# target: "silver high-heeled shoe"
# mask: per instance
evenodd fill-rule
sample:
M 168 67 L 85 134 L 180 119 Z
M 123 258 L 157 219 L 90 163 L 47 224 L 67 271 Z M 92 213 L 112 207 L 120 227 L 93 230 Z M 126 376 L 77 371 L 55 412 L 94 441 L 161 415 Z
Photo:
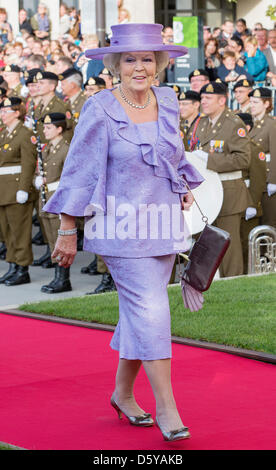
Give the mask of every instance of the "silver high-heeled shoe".
M 191 436 L 187 427 L 185 427 L 185 426 L 179 429 L 166 432 L 167 431 L 163 431 L 158 421 L 158 419 L 156 416 L 156 423 L 160 430 L 162 434 L 165 441 L 175 441 L 179 440 L 186 439 L 190 438 Z
M 113 408 L 117 411 L 119 419 L 122 419 L 122 414 L 124 414 L 131 424 L 136 426 L 147 427 L 152 426 L 154 425 L 154 421 L 152 418 L 150 413 L 145 413 L 141 415 L 137 416 L 129 416 L 124 413 L 119 407 L 113 398 L 111 396 L 111 398 L 110 402 Z

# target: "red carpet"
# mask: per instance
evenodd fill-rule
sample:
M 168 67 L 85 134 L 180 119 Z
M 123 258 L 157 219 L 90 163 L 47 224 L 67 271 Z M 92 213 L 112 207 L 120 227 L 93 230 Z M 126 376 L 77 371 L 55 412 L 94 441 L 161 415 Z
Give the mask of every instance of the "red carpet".
M 276 371 L 275 366 L 227 354 L 177 344 L 173 344 L 173 380 L 175 396 L 183 421 L 191 429 L 192 439 L 170 444 L 165 442 L 156 426 L 142 429 L 130 426 L 126 419 L 120 422 L 115 411 L 109 406 L 109 399 L 113 390 L 115 370 L 117 365 L 117 353 L 108 348 L 112 333 L 0 314 L 1 327 L 0 344 L 0 441 L 31 450 L 116 450 L 134 449 L 213 450 L 276 450 L 275 424 L 276 420 Z M 141 370 L 135 390 L 138 402 L 155 416 L 154 398 L 145 375 Z

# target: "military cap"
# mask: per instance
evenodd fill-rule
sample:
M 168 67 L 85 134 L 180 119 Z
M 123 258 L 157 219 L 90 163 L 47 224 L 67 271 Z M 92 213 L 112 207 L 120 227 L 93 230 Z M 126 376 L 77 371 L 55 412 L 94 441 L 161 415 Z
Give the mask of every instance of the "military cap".
M 19 73 L 21 72 L 21 68 L 19 66 L 15 65 L 11 64 L 13 65 L 6 65 L 3 69 L 4 72 L 15 72 Z
M 103 75 L 112 76 L 111 72 L 106 68 L 104 68 L 101 72 L 100 74 Z
M 251 91 L 248 96 L 250 97 L 265 98 L 271 98 L 272 96 L 272 92 L 270 89 L 262 87 L 260 87 Z
M 44 124 L 57 124 L 62 122 L 66 122 L 66 116 L 64 113 L 54 112 L 53 113 L 49 113 L 42 117 L 41 120 Z
M 0 97 L 5 96 L 7 92 L 8 91 L 4 88 L 0 87 Z
M 42 70 L 38 68 L 33 68 L 35 69 L 26 70 L 23 75 L 24 75 L 25 83 L 27 85 L 31 83 L 37 83 L 37 77 L 36 79 L 37 74 L 42 73 Z
M 200 94 L 211 94 L 226 95 L 227 93 L 227 87 L 221 82 L 219 82 L 213 81 L 203 86 L 200 91 Z
M 102 78 L 93 76 L 88 79 L 84 85 L 84 87 L 88 86 L 88 85 L 92 86 L 94 85 L 98 85 L 105 86 L 106 85 L 104 80 Z
M 204 69 L 196 69 L 192 71 L 189 75 L 189 80 L 190 82 L 192 77 L 201 76 L 206 76 L 209 80 L 210 76 L 209 78 L 209 73 Z
M 215 83 L 219 83 L 223 84 L 227 89 L 228 87 L 228 86 L 227 82 L 223 81 L 219 78 L 216 78 L 215 81 Z
M 69 78 L 69 77 L 77 74 L 81 76 L 82 78 L 82 73 L 73 67 L 67 69 L 61 74 L 58 75 L 58 79 L 62 81 L 63 80 Z
M 237 113 L 237 117 L 238 115 L 242 121 L 243 121 L 245 125 L 249 125 L 252 129 L 253 125 L 253 118 L 251 114 L 249 113 Z
M 1 108 L 4 107 L 8 107 L 21 104 L 22 102 L 22 100 L 18 97 L 7 97 L 1 102 L 0 106 Z
M 200 93 L 191 90 L 187 90 L 189 91 L 183 92 L 181 93 L 178 98 L 179 101 L 191 100 L 194 101 L 201 101 L 201 98 Z
M 38 81 L 41 80 L 45 79 L 57 81 L 59 80 L 58 74 L 57 76 L 55 73 L 48 71 L 44 71 L 40 70 L 36 75 L 36 78 Z
M 171 85 L 171 88 L 177 93 L 181 93 L 181 88 L 177 85 Z
M 234 90 L 239 87 L 249 88 L 253 88 L 252 87 L 254 83 L 254 81 L 246 79 L 242 79 L 235 83 L 234 87 L 233 88 Z

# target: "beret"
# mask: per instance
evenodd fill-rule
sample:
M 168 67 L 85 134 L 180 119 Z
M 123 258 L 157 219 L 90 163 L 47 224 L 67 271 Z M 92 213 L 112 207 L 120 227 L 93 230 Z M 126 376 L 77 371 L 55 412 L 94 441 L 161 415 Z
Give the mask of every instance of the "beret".
M 181 93 L 178 98 L 179 101 L 191 100 L 196 101 L 201 101 L 201 98 L 200 93 L 191 90 L 187 90 L 189 91 L 183 92 Z
M 272 92 L 270 89 L 262 87 L 260 87 L 251 91 L 248 96 L 251 97 L 264 98 L 268 98 L 272 97 Z
M 75 68 L 73 67 L 66 69 L 62 74 L 58 75 L 58 79 L 62 81 L 63 80 L 68 78 L 69 77 L 77 74 L 81 76 L 82 78 L 82 73 Z
M 23 75 L 24 75 L 25 83 L 27 85 L 31 83 L 37 83 L 37 77 L 36 79 L 37 74 L 42 73 L 42 70 L 38 68 L 33 68 L 35 69 L 26 70 Z
M 104 86 L 106 85 L 104 79 L 103 79 L 99 77 L 91 76 L 86 82 L 84 85 L 85 88 L 88 85 L 100 85 Z
M 105 68 L 99 73 L 102 75 L 107 75 L 112 76 L 112 74 L 110 72 L 107 68 Z
M 20 98 L 16 97 L 7 97 L 1 102 L 0 106 L 1 108 L 4 107 L 9 107 L 14 105 L 18 105 L 22 103 L 22 100 Z
M 39 80 L 45 79 L 58 81 L 59 80 L 58 75 L 55 74 L 55 73 L 48 71 L 39 71 L 36 75 L 36 79 Z
M 42 117 L 41 120 L 44 124 L 53 124 L 62 122 L 66 122 L 66 116 L 64 113 L 54 112 L 53 113 L 49 113 Z
M 190 81 L 192 77 L 198 76 L 202 75 L 207 77 L 209 80 L 210 76 L 209 78 L 209 73 L 204 69 L 196 69 L 190 73 L 189 76 L 189 81 Z
M 21 72 L 21 68 L 19 66 L 15 65 L 11 64 L 13 65 L 6 65 L 3 69 L 4 72 L 17 72 L 17 73 Z
M 254 82 L 252 80 L 244 79 L 242 80 L 238 80 L 240 81 L 236 82 L 233 88 L 234 90 L 239 87 L 251 88 L 253 86 Z
M 200 94 L 210 94 L 227 95 L 227 87 L 221 82 L 220 82 L 213 81 L 203 86 L 200 91 Z
M 177 93 L 181 93 L 181 88 L 177 85 L 171 85 L 170 87 Z

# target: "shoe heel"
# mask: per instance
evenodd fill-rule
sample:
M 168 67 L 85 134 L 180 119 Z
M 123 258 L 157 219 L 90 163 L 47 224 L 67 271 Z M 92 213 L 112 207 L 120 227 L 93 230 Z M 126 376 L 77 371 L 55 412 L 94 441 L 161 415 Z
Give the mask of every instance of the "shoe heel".
M 118 406 L 112 398 L 111 398 L 110 402 L 112 407 L 117 411 L 119 419 L 122 419 L 122 412 Z
M 162 430 L 162 429 L 158 421 L 158 420 L 157 416 L 155 422 L 157 423 L 156 424 L 160 430 L 164 440 L 167 441 L 173 442 L 174 441 L 186 439 L 190 438 L 191 436 L 187 427 L 185 427 L 185 426 L 179 429 L 167 432 Z

